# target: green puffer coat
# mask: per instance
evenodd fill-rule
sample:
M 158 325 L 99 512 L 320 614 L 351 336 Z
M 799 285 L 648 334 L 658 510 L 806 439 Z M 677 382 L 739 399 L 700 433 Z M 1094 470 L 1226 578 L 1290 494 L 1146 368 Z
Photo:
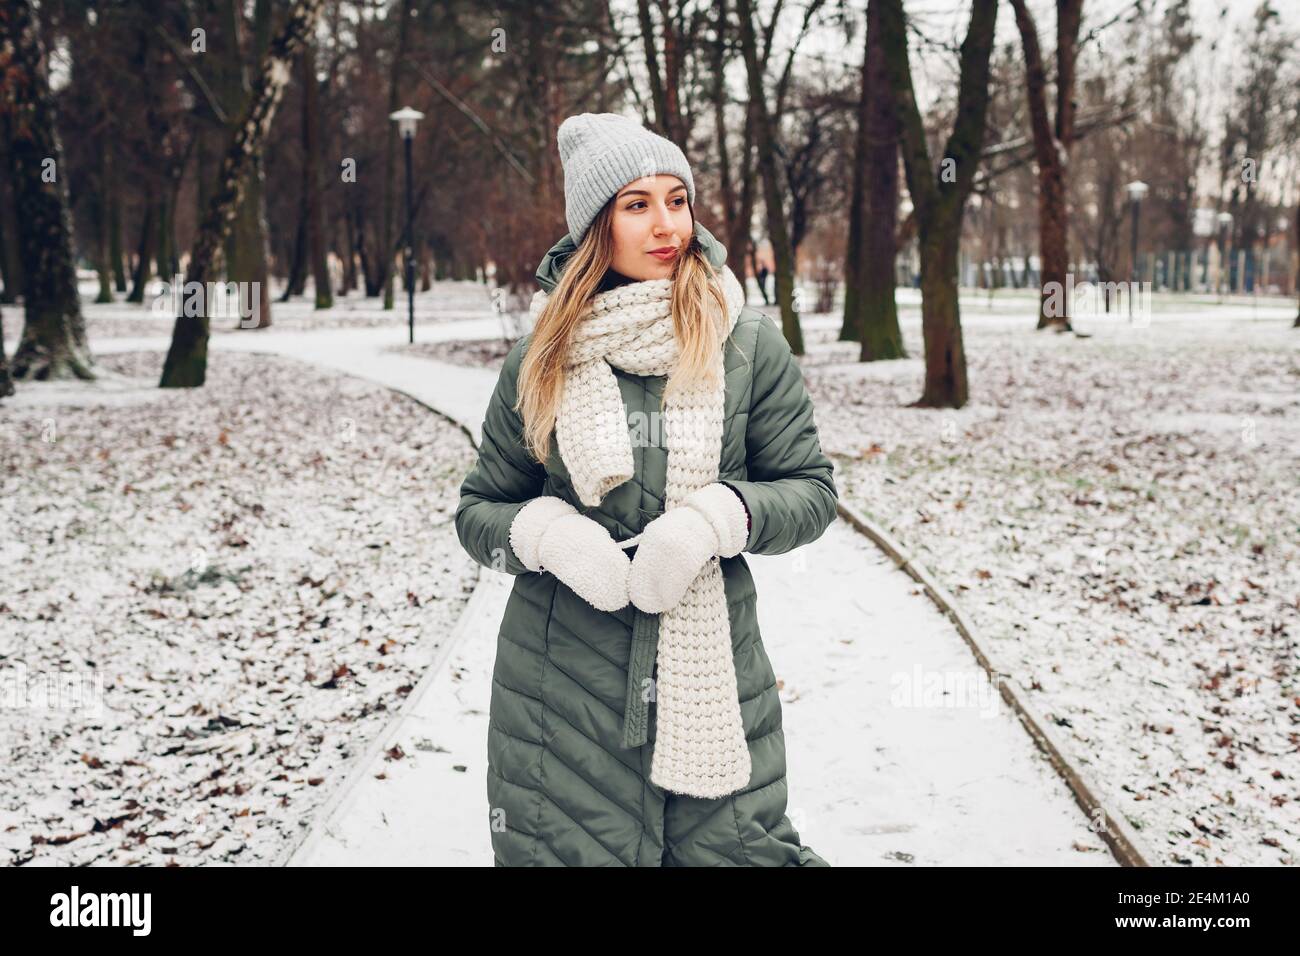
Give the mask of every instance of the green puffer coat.
M 499 632 L 490 702 L 487 791 L 495 866 L 607 866 L 830 865 L 801 841 L 786 813 L 787 787 L 782 717 L 775 677 L 760 636 L 753 579 L 743 555 L 722 559 L 743 724 L 754 768 L 747 788 L 717 800 L 668 793 L 650 781 L 655 705 L 642 691 L 653 679 L 659 615 L 644 613 L 631 604 L 611 614 L 595 609 L 549 572 L 529 572 L 510 548 L 508 528 L 523 504 L 539 495 L 558 495 L 609 530 L 617 542 L 636 535 L 663 510 L 667 455 L 658 431 L 643 427 L 658 408 L 666 377 L 641 377 L 614 369 L 632 429 L 635 476 L 609 492 L 598 507 L 585 507 L 573 492 L 553 435 L 545 469 L 526 453 L 515 405 L 517 372 L 532 335 L 525 335 L 509 352 L 484 420 L 479 459 L 463 483 L 455 521 L 461 544 L 477 562 L 516 576 Z M 802 372 L 778 326 L 763 314 L 746 305 L 726 345 L 725 424 L 718 479 L 740 492 L 753 521 L 744 551 L 779 555 L 817 539 L 836 516 L 832 462 L 822 453 Z M 549 294 L 574 246 L 568 234 L 546 255 L 536 274 Z M 697 222 L 695 231 L 715 268 L 725 261 L 725 249 Z

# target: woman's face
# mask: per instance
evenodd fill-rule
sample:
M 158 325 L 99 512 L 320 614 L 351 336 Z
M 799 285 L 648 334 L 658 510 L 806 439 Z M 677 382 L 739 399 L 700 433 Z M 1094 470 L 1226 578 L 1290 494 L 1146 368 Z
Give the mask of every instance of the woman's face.
M 676 264 L 676 256 L 685 250 L 693 235 L 693 217 L 688 204 L 687 189 L 679 178 L 665 173 L 641 178 L 627 184 L 615 197 L 612 219 L 614 250 L 611 268 L 635 281 L 664 278 L 671 274 Z M 676 254 L 654 254 L 658 250 L 673 250 Z

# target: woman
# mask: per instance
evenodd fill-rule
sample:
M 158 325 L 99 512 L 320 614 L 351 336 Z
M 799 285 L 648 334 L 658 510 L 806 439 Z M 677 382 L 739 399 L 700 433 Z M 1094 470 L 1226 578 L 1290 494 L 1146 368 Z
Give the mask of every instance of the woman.
M 837 495 L 799 367 L 777 325 L 748 306 L 719 242 L 693 218 L 694 182 L 684 155 L 673 143 L 615 114 L 583 114 L 565 119 L 558 131 L 570 232 L 542 259 L 532 308 L 534 328 L 509 351 L 484 421 L 479 459 L 463 484 L 455 521 L 461 543 L 479 563 L 517 575 L 500 630 L 490 705 L 487 784 L 495 865 L 593 866 L 830 865 L 801 841 L 789 818 L 779 691 L 758 630 L 754 582 L 741 552 L 780 554 L 816 539 L 834 518 Z

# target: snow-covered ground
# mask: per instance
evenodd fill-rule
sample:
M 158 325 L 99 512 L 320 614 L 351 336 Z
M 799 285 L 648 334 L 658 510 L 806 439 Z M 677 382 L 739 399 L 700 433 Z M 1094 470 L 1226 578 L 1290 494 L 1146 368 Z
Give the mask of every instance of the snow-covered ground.
M 1157 311 L 1148 329 L 1102 319 L 1078 323 L 1092 338 L 1034 332 L 1025 315 L 969 315 L 965 323 L 971 402 L 958 412 L 906 408 L 921 392 L 920 323 L 904 321 L 911 359 L 865 366 L 855 361 L 855 345 L 833 343 L 834 329 L 822 328 L 804 363 L 824 446 L 835 458 L 840 492 L 912 546 L 963 604 L 1004 662 L 1060 726 L 1066 745 L 1169 864 L 1294 864 L 1300 857 L 1300 332 L 1290 328 L 1293 307 L 1203 306 L 1201 310 Z
M 336 297 L 332 309 L 316 311 L 311 303 L 312 287 L 308 282 L 308 297 L 296 297 L 285 304 L 278 301 L 283 286 L 274 283 L 271 294 L 271 329 L 276 331 L 405 326 L 408 320 L 407 295 L 399 290 L 392 310 L 383 310 L 381 298 L 366 298 L 359 289 Z M 143 303 L 131 304 L 120 300 L 111 304 L 94 304 L 97 282 L 83 278 L 79 285 L 90 341 L 121 337 L 170 336 L 174 323 L 170 293 L 161 286 L 151 289 Z M 476 319 L 490 314 L 483 285 L 470 281 L 439 281 L 431 290 L 417 293 L 417 323 L 424 324 Z M 237 300 L 231 295 L 217 308 L 226 310 L 209 321 L 212 335 L 246 334 L 250 330 L 241 327 Z M 21 322 L 12 306 L 6 313 L 6 334 L 16 336 Z
M 1300 332 L 1292 328 L 1295 302 L 1197 296 L 1156 296 L 1149 321 L 1083 315 L 1074 324 L 1086 337 L 1034 332 L 1035 298 L 1024 293 L 966 294 L 962 304 L 971 401 L 958 411 L 907 408 L 921 394 L 923 355 L 916 290 L 899 290 L 908 360 L 857 363 L 855 343 L 837 343 L 838 316 L 807 315 L 805 369 L 824 449 L 834 458 L 840 493 L 910 545 L 969 612 L 999 657 L 1058 725 L 1075 761 L 1094 777 L 1167 864 L 1294 864 L 1300 857 Z M 412 351 L 446 361 L 499 363 L 497 348 L 466 341 L 419 344 Z
M 409 399 L 378 386 L 287 359 L 213 351 L 204 390 L 159 390 L 161 351 L 98 357 L 110 374 L 96 385 L 39 383 L 0 404 L 0 549 L 6 584 L 0 596 L 0 660 L 5 680 L 0 718 L 0 863 L 26 865 L 264 863 L 278 859 L 423 674 L 477 581 L 477 569 L 459 546 L 452 521 L 460 482 L 474 459 L 463 432 Z M 38 707 L 47 689 L 60 696 Z
M 921 341 L 914 289 L 898 294 L 910 359 L 861 365 L 851 344 L 834 342 L 837 316 L 806 316 L 806 370 L 824 448 L 834 458 L 840 494 L 898 534 L 960 599 L 998 655 L 1053 719 L 1076 760 L 1169 864 L 1294 864 L 1300 851 L 1300 658 L 1295 641 L 1300 618 L 1300 332 L 1290 329 L 1295 304 L 1162 296 L 1148 329 L 1105 318 L 1076 322 L 1091 338 L 1033 332 L 1034 298 L 1010 292 L 962 297 L 972 402 L 958 412 L 906 408 L 921 393 Z M 305 815 L 313 790 L 303 780 L 340 766 L 329 747 L 367 736 L 359 722 L 323 733 L 327 742 L 273 751 L 293 767 L 267 771 L 254 755 L 153 755 L 119 767 L 169 799 L 170 819 L 156 821 L 160 848 L 201 825 L 178 818 L 198 801 L 219 807 L 215 838 L 230 824 L 254 828 L 253 854 L 202 859 L 268 860 L 298 817 L 272 807 L 268 796 L 237 820 L 250 799 L 179 791 L 221 759 L 260 770 L 244 778 L 288 789 Z M 497 316 L 481 286 L 440 282 L 417 298 L 417 347 L 404 346 L 405 313 L 355 299 L 322 316 L 300 302 L 276 308 L 274 329 L 220 337 L 239 348 L 328 326 L 384 327 L 391 350 L 490 367 L 500 360 Z M 334 377 L 298 370 L 294 389 L 246 412 L 238 400 L 268 388 L 266 372 L 220 396 L 164 397 L 175 413 L 146 437 L 99 438 L 113 462 L 216 415 L 276 410 L 256 433 L 292 426 L 337 434 L 321 411 L 336 405 L 306 383 Z M 82 789 L 57 793 L 70 807 L 41 805 L 20 817 L 0 816 L 0 839 L 28 839 L 32 820 L 53 840 L 84 827 L 87 838 L 36 847 L 35 861 L 80 862 L 104 835 L 93 830 L 97 815 L 73 804 L 106 782 L 89 763 L 67 770 Z M 187 515 L 155 498 L 133 505 L 145 530 L 141 551 L 172 580 L 186 569 L 195 529 L 181 533 Z M 85 307 L 91 339 L 169 334 L 172 320 L 121 304 Z M 158 619 L 124 613 L 146 598 L 108 594 L 87 633 L 139 635 L 156 655 Z M 147 689 L 141 713 L 193 748 L 208 738 L 184 738 L 225 724 L 218 713 L 170 715 L 167 687 Z M 44 628 L 68 582 L 95 584 L 109 563 L 92 555 L 80 564 L 58 567 L 24 612 Z M 10 486 L 91 462 L 25 447 L 22 468 L 4 467 L 4 510 L 16 508 Z M 117 410 L 78 428 L 144 428 L 159 393 L 152 387 L 128 416 Z M 242 476 L 190 506 L 209 509 L 224 500 L 267 500 L 256 476 Z M 207 436 L 174 471 L 201 481 L 222 446 Z M 310 475 L 284 497 L 314 506 L 347 486 Z M 300 593 L 280 580 L 266 630 L 296 626 L 300 611 L 282 596 Z M 45 413 L 0 403 L 0 426 L 24 414 L 35 430 Z M 45 542 L 56 521 L 33 507 L 25 518 Z M 186 645 L 191 658 L 230 666 L 211 645 Z M 187 599 L 162 593 L 155 608 L 185 617 Z M 286 670 L 277 640 L 271 649 L 243 657 Z M 297 455 L 268 438 L 253 460 Z M 459 435 L 453 473 L 462 475 L 473 454 Z M 209 386 L 219 382 L 223 366 L 248 369 L 224 354 L 213 362 Z M 35 748 L 10 778 L 29 788 Z M 324 520 L 317 515 L 285 534 L 298 542 Z M 300 705 L 312 713 L 335 692 L 314 691 Z M 313 444 L 331 464 L 340 450 L 319 434 Z M 100 506 L 122 508 L 150 478 Z M 463 593 L 448 586 L 443 631 Z M 285 402 L 300 402 L 316 416 L 285 416 Z M 233 828 L 221 850 L 236 850 L 244 832 Z M 187 618 L 192 627 L 220 631 L 219 621 Z M 229 508 L 205 516 L 207 528 L 230 518 Z M 447 561 L 463 561 L 448 527 Z M 195 706 L 173 673 L 178 705 Z M 273 694 L 266 720 L 286 721 Z M 444 477 L 444 508 L 454 507 L 454 486 Z M 246 697 L 215 684 L 211 699 Z M 65 739 L 53 756 L 88 748 Z M 59 411 L 60 436 L 79 414 Z M 215 557 L 223 529 L 203 539 Z M 372 503 L 381 480 L 350 506 Z M 229 570 L 233 559 L 208 557 L 208 564 Z M 235 787 L 231 771 L 209 787 Z M 400 613 L 400 586 L 385 610 Z M 7 312 L 10 351 L 18 330 Z M 129 860 L 158 860 L 142 848 Z M 426 429 L 436 418 L 413 412 Z

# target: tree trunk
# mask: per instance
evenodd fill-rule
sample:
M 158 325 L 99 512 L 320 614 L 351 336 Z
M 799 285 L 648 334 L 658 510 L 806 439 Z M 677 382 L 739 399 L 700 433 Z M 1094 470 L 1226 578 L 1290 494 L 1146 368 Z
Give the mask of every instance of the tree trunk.
M 114 281 L 114 292 L 125 294 L 128 290 L 122 243 L 121 189 L 115 177 L 106 185 L 107 193 L 109 224 L 109 253 Z M 105 152 L 113 152 L 113 145 L 109 143 L 105 145 Z
M 0 302 L 15 303 L 22 290 L 22 276 L 20 232 L 16 215 L 13 188 L 14 175 L 11 152 L 7 144 L 12 140 L 11 124 L 8 117 L 0 110 L 0 270 L 3 274 L 4 287 Z
M 420 252 L 418 260 L 418 267 L 420 282 L 420 291 L 427 291 L 431 290 L 433 262 L 432 250 L 427 242 L 422 242 L 420 248 Z
M 241 316 L 235 327 L 239 329 L 269 327 L 272 322 L 268 264 L 269 240 L 265 214 L 265 172 L 261 152 L 253 156 L 234 223 L 225 243 L 227 280 L 238 283 Z M 224 9 L 228 62 L 223 97 L 226 112 L 235 124 L 245 112 L 253 94 L 248 87 L 246 62 L 238 41 L 243 18 L 235 0 L 229 0 Z M 267 34 L 272 14 L 270 0 L 256 0 L 251 58 L 254 63 L 260 62 L 266 53 Z M 232 142 L 241 133 L 240 127 L 232 125 L 227 134 Z
M 1066 293 L 1069 262 L 1068 239 L 1068 220 L 1065 171 L 1059 160 L 1047 163 L 1039 163 L 1039 185 L 1037 206 L 1040 243 L 1040 306 L 1037 329 L 1054 328 L 1064 331 L 1072 329 L 1071 303 Z
M 293 249 L 286 286 L 280 301 L 287 302 L 291 297 L 304 294 L 307 266 L 307 185 L 304 179 L 299 197 L 298 214 Z
M 754 277 L 762 298 L 764 307 L 771 304 L 767 291 L 767 282 L 768 274 L 761 269 L 758 260 L 756 247 L 750 242 L 749 247 L 749 268 Z
M 838 341 L 861 341 L 864 321 L 860 300 L 864 285 L 865 255 L 864 225 L 866 218 L 865 200 L 867 169 L 869 92 L 868 63 L 870 56 L 871 34 L 871 20 L 876 4 L 868 0 L 867 15 L 868 21 L 857 111 L 857 124 L 848 213 L 848 234 L 844 268 L 844 297 L 843 314 Z
M 923 394 L 917 405 L 927 407 L 963 407 L 968 399 L 967 369 L 958 306 L 958 254 L 961 228 L 937 222 L 933 233 L 920 238 L 921 251 L 922 328 L 926 361 L 926 376 Z
M 268 48 L 236 135 L 223 159 L 219 176 L 207 213 L 198 231 L 186 278 L 185 299 L 189 299 L 192 282 L 205 291 L 219 249 L 227 236 L 244 191 L 246 179 L 262 149 L 292 67 L 294 57 L 318 19 L 323 0 L 296 0 L 288 11 L 283 29 Z M 202 294 L 198 310 L 183 308 L 174 325 L 173 337 L 160 382 L 160 387 L 197 387 L 205 382 L 209 324 L 207 296 Z
M 3 288 L 0 288 L 0 304 L 13 302 L 15 298 L 11 291 L 8 279 L 7 250 L 15 244 L 13 239 L 6 239 L 6 229 L 7 225 L 4 221 L 3 216 L 0 216 L 0 280 L 3 284 Z M 0 203 L 3 203 L 4 196 L 0 193 Z
M 1082 0 L 1057 0 L 1057 112 L 1055 126 L 1048 120 L 1046 72 L 1035 23 L 1023 0 L 1011 0 L 1024 53 L 1026 69 L 1026 90 L 1038 172 L 1038 210 L 1041 266 L 1040 273 L 1040 307 L 1037 327 L 1067 330 L 1072 328 L 1069 297 L 1066 293 L 1069 264 L 1068 234 L 1069 230 L 1067 168 L 1069 153 L 1074 138 L 1073 107 L 1075 64 Z
M 759 155 L 758 159 L 763 186 L 769 237 L 772 246 L 776 280 L 776 298 L 780 308 L 783 331 L 793 353 L 798 356 L 805 354 L 801 325 L 793 303 L 794 259 L 777 176 L 774 133 L 764 91 L 762 68 L 759 63 L 750 0 L 738 0 L 737 5 L 750 99 L 754 106 Z
M 353 233 L 353 223 L 351 213 L 346 211 L 343 217 L 345 246 L 343 260 L 343 290 L 344 296 L 356 289 L 357 285 L 355 244 Z
M 307 204 L 306 219 L 315 297 L 315 308 L 319 310 L 333 308 L 333 297 L 327 260 L 324 230 L 324 195 L 321 189 L 319 167 L 319 115 L 314 43 L 308 42 L 303 52 L 303 118 Z
M 13 395 L 15 391 L 6 360 L 3 325 L 3 310 L 0 308 L 0 398 Z
M 100 304 L 113 302 L 113 278 L 109 261 L 110 248 L 109 233 L 110 228 L 107 193 L 112 176 L 111 161 L 108 148 L 99 152 L 99 176 L 95 194 L 92 198 L 93 208 L 93 216 L 96 232 L 95 252 L 97 273 L 99 282 L 99 290 L 95 303 Z
M 5 73 L 11 136 L 10 147 L 24 284 L 25 322 L 9 371 L 15 380 L 70 378 L 93 379 L 96 373 L 80 308 L 72 246 L 72 230 L 66 190 L 67 169 L 56 127 L 56 117 L 45 68 L 46 61 L 37 17 L 28 0 L 12 0 L 0 16 L 0 49 L 9 55 Z M 54 182 L 45 182 L 47 168 L 52 171 Z
M 926 355 L 926 384 L 917 405 L 929 407 L 960 407 L 968 401 L 966 364 L 961 333 L 957 287 L 958 252 L 965 203 L 972 189 L 981 154 L 989 95 L 989 62 L 993 44 L 998 0 L 973 0 L 969 26 L 961 47 L 956 116 L 937 175 L 932 165 L 924 125 L 915 99 L 909 61 L 907 30 L 901 0 L 878 0 L 886 67 L 900 125 L 900 139 L 908 187 L 912 198 L 921 254 L 922 324 Z
M 394 308 L 394 256 L 396 244 L 395 228 L 398 134 L 395 123 L 389 121 L 385 161 L 385 182 L 383 232 L 379 242 L 377 266 L 384 296 L 383 309 L 389 310 Z M 401 0 L 399 7 L 398 40 L 392 65 L 389 94 L 389 113 L 396 112 L 400 107 L 402 74 L 408 49 L 409 24 L 411 19 L 412 0 Z
M 381 249 L 378 253 L 373 250 L 363 214 L 358 210 L 354 210 L 355 218 L 355 234 L 358 240 L 358 251 L 366 297 L 377 297 L 382 293 L 386 279 L 384 268 L 384 256 L 381 252 L 384 241 L 382 235 L 373 244 Z
M 169 283 L 173 281 L 175 264 L 173 252 L 174 248 L 173 208 L 169 196 L 165 194 L 159 199 L 158 234 L 156 260 L 157 274 Z
M 140 237 L 137 248 L 137 259 L 132 279 L 132 289 L 126 301 L 132 303 L 144 303 L 144 288 L 152 276 L 151 268 L 154 258 L 155 243 L 158 235 L 156 223 L 157 215 L 156 202 L 151 198 L 146 201 L 144 216 L 140 228 Z
M 723 215 L 723 232 L 727 254 L 727 263 L 744 287 L 751 243 L 749 226 L 752 219 L 753 110 L 747 105 L 741 148 L 739 168 L 734 171 L 727 138 L 728 120 L 726 113 L 729 95 L 725 80 L 729 27 L 728 6 L 726 0 L 719 0 L 715 7 L 716 17 L 714 24 L 715 40 L 712 46 L 710 66 L 711 74 L 711 97 L 714 116 L 714 129 L 718 152 L 719 193 Z M 739 197 L 735 189 L 737 181 L 740 185 Z
M 870 0 L 867 11 L 867 30 L 859 117 L 858 158 L 854 174 L 854 191 L 849 248 L 849 283 L 846 287 L 844 330 L 853 334 L 840 336 L 859 340 L 861 362 L 906 357 L 896 306 L 894 269 L 898 192 L 898 126 L 891 97 L 883 94 L 889 89 L 879 25 L 880 0 Z
M 659 46 L 656 42 L 654 26 L 650 11 L 648 0 L 637 0 L 638 22 L 641 31 L 646 69 L 655 115 L 654 126 L 657 132 L 677 144 L 686 154 L 688 146 L 684 122 L 681 114 L 678 88 L 682 54 L 681 39 L 678 35 L 667 4 L 660 4 L 662 23 L 663 72 L 660 71 Z

